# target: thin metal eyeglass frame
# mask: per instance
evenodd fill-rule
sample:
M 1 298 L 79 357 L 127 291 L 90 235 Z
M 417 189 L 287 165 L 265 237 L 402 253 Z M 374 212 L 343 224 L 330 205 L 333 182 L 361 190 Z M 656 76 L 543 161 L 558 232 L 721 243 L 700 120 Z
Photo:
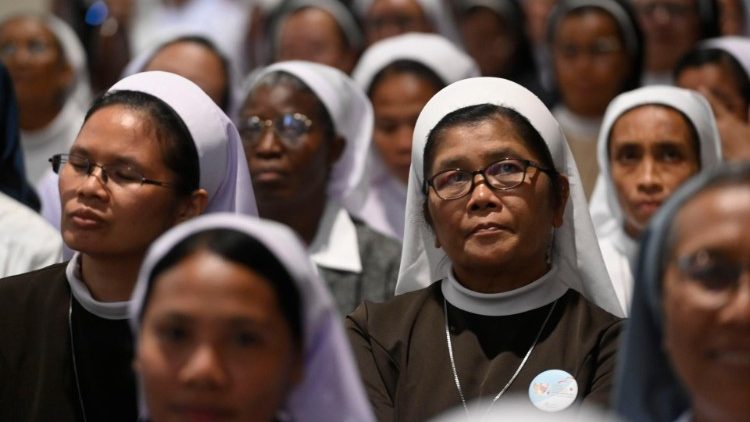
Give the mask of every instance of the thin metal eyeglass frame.
M 274 119 L 263 119 L 256 115 L 250 116 L 247 120 L 256 119 L 261 125 L 262 130 L 259 133 L 257 139 L 248 139 L 247 141 L 241 136 L 243 142 L 253 146 L 257 146 L 268 128 L 271 128 L 276 136 L 281 140 L 283 144 L 289 148 L 296 148 L 300 145 L 297 142 L 301 136 L 309 131 L 313 124 L 312 120 L 304 114 L 300 113 L 286 113 Z M 305 124 L 305 132 L 295 136 L 294 140 L 289 140 L 278 131 L 276 123 L 288 115 L 291 115 L 292 117 L 301 121 Z M 238 128 L 241 135 L 244 128 L 240 125 Z
M 529 160 L 513 158 L 508 157 L 494 162 L 481 169 L 472 171 L 467 171 L 459 168 L 443 170 L 435 174 L 425 181 L 425 186 L 422 188 L 426 196 L 427 188 L 431 187 L 437 196 L 443 200 L 453 200 L 462 198 L 470 194 L 476 186 L 476 175 L 480 174 L 484 180 L 485 185 L 494 190 L 502 191 L 514 189 L 524 183 L 527 172 L 529 167 L 533 167 L 549 175 L 554 174 L 554 169 L 545 168 Z M 496 187 L 489 183 L 489 180 L 485 172 L 488 168 L 505 161 L 515 161 L 524 164 L 523 175 L 520 181 L 515 185 L 503 187 Z M 434 181 L 437 176 L 450 171 L 458 171 L 471 174 L 469 189 L 464 193 L 460 195 L 446 198 L 440 195 L 437 189 L 434 185 Z
M 101 170 L 99 178 L 106 186 L 110 178 L 106 166 L 92 161 L 90 159 L 72 154 L 56 154 L 47 160 L 52 164 L 53 170 L 58 175 L 64 164 L 69 163 L 69 157 L 74 156 L 80 158 L 88 163 L 85 173 L 88 176 L 93 176 L 94 168 L 99 167 Z M 133 181 L 133 184 L 137 184 L 141 185 L 148 184 L 176 190 L 180 190 L 175 184 L 147 178 L 136 172 L 141 179 Z

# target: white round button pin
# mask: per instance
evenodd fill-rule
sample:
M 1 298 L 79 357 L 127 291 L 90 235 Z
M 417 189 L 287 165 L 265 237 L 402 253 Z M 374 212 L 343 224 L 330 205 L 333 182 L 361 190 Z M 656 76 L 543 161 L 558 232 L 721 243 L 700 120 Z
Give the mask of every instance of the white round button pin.
M 573 376 L 565 371 L 557 369 L 553 369 L 542 372 L 533 379 L 529 387 L 529 397 L 534 406 L 541 410 L 548 412 L 555 412 L 563 410 L 569 407 L 576 399 L 578 392 L 577 382 Z

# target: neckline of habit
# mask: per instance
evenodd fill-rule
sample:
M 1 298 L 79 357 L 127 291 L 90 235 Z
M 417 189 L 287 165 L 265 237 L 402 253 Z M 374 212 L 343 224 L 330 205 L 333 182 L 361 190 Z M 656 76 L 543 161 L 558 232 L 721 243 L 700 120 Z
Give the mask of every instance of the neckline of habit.
M 490 294 L 481 293 L 470 290 L 459 283 L 451 271 L 449 277 L 441 281 L 441 290 L 446 301 L 457 308 L 470 313 L 487 316 L 505 316 L 523 313 L 548 305 L 564 295 L 569 288 L 557 276 L 557 268 L 553 265 L 549 271 L 538 279 L 522 287 L 506 292 Z

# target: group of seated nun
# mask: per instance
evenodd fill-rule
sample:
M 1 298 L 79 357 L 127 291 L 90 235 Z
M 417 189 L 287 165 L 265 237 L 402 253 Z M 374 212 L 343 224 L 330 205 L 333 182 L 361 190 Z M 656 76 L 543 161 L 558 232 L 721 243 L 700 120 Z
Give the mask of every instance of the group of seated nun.
M 0 208 L 0 248 L 0 420 L 125 421 L 242 420 L 275 421 L 463 421 L 467 420 L 740 421 L 750 415 L 750 240 L 750 124 L 750 40 L 737 36 L 700 41 L 673 69 L 674 86 L 638 87 L 643 64 L 653 64 L 637 19 L 646 6 L 615 0 L 560 0 L 549 21 L 550 82 L 537 75 L 527 38 L 513 21 L 523 12 L 518 2 L 405 0 L 354 0 L 351 9 L 336 0 L 285 0 L 269 24 L 269 52 L 276 63 L 254 69 L 243 79 L 235 48 L 209 34 L 179 33 L 156 39 L 125 67 L 119 81 L 91 100 L 84 56 L 71 29 L 57 19 L 24 14 L 0 22 L 0 78 L 0 113 L 3 131 Z M 39 37 L 51 59 L 47 86 L 22 85 L 18 34 Z M 491 21 L 516 41 L 505 54 L 517 66 L 492 67 L 498 56 L 486 56 L 477 28 Z M 583 75 L 602 86 L 595 97 L 573 83 Z M 591 68 L 579 67 L 582 55 L 589 55 Z

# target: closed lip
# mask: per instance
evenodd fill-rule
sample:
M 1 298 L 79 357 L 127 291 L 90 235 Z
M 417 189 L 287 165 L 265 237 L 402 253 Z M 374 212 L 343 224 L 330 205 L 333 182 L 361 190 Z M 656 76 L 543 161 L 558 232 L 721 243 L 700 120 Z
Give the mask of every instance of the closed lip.
M 708 355 L 717 361 L 730 366 L 738 366 L 750 368 L 750 347 L 744 346 L 737 347 L 718 348 L 710 351 Z
M 98 225 L 105 222 L 104 218 L 96 212 L 89 209 L 78 209 L 69 213 L 69 215 L 77 224 L 85 226 Z
M 252 173 L 252 177 L 258 179 L 267 179 L 281 177 L 285 176 L 287 173 L 287 171 L 281 168 L 275 167 L 267 167 L 263 168 L 255 168 Z
M 496 233 L 500 231 L 509 231 L 509 228 L 503 225 L 498 223 L 489 222 L 485 222 L 474 225 L 469 231 L 468 236 L 486 234 L 492 234 Z
M 640 209 L 646 208 L 647 209 L 651 209 L 660 207 L 662 205 L 663 201 L 659 199 L 648 199 L 644 200 L 640 200 L 636 201 L 636 207 Z
M 225 420 L 230 418 L 235 414 L 230 408 L 223 406 L 219 406 L 211 404 L 199 404 L 191 403 L 189 404 L 179 404 L 172 406 L 173 410 L 181 416 L 181 419 L 188 421 L 202 421 Z

